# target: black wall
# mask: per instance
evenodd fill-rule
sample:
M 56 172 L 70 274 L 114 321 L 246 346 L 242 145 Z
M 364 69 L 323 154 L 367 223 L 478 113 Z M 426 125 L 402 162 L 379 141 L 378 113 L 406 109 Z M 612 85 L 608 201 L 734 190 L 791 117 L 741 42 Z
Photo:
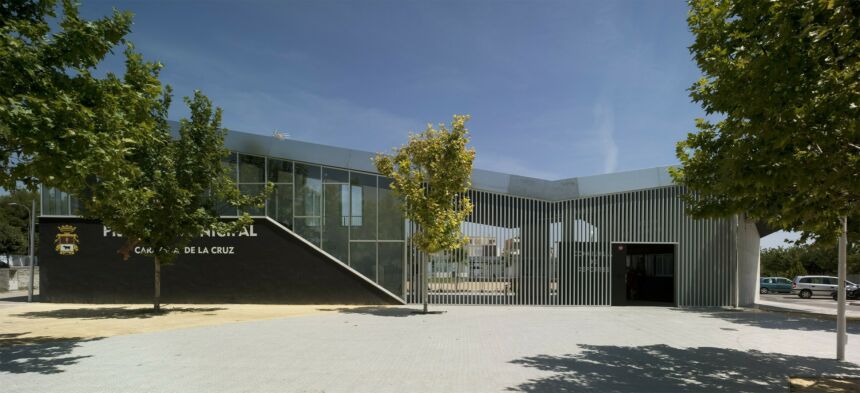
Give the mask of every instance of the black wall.
M 166 303 L 272 303 L 295 304 L 400 304 L 400 300 L 391 296 L 281 228 L 265 219 L 256 219 L 253 228 L 257 236 L 200 237 L 190 247 L 209 250 L 210 254 L 180 254 L 173 264 L 162 267 L 162 301 Z M 40 300 L 48 302 L 103 303 L 148 303 L 152 301 L 154 263 L 152 258 L 135 255 L 125 262 L 117 253 L 125 238 L 104 235 L 102 223 L 73 218 L 57 218 L 41 217 L 39 254 L 40 270 Z M 73 255 L 60 255 L 54 248 L 59 225 L 73 225 L 79 238 L 79 250 Z M 212 254 L 219 247 L 233 247 L 233 255 Z

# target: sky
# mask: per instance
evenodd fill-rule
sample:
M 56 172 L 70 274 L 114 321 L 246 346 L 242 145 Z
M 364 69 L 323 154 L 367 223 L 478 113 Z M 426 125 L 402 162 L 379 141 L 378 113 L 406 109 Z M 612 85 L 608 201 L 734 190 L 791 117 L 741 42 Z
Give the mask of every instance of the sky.
M 164 62 L 162 81 L 173 86 L 179 98 L 200 89 L 224 109 L 224 127 L 269 135 L 276 130 L 288 133 L 294 139 L 383 153 L 406 142 L 409 131 L 422 131 L 428 123 L 450 122 L 452 114 L 467 114 L 478 168 L 548 179 L 556 179 L 675 164 L 674 146 L 694 125 L 694 119 L 702 114 L 697 104 L 691 103 L 686 90 L 700 75 L 687 49 L 693 38 L 686 27 L 684 2 L 542 1 L 533 2 L 491 1 L 317 1 L 311 2 L 83 1 L 82 14 L 90 19 L 110 13 L 114 7 L 136 14 L 130 39 L 147 59 Z M 121 58 L 106 63 L 102 70 L 122 73 Z M 176 119 L 187 112 L 177 99 L 170 115 Z
M 687 6 L 681 1 L 369 1 L 82 1 L 81 14 L 88 19 L 110 14 L 114 7 L 135 14 L 130 40 L 146 59 L 164 63 L 161 81 L 172 86 L 178 99 L 200 89 L 224 110 L 223 127 L 267 135 L 279 130 L 294 139 L 375 152 L 385 152 L 406 142 L 409 132 L 420 132 L 430 123 L 450 122 L 453 114 L 470 114 L 469 128 L 478 168 L 552 180 L 675 164 L 675 143 L 694 130 L 694 120 L 704 112 L 690 100 L 687 90 L 700 74 L 687 48 L 693 39 L 686 25 Z M 99 71 L 122 73 L 122 57 L 116 56 L 105 61 Z M 187 110 L 177 98 L 170 113 L 174 121 L 187 114 Z M 785 236 L 772 235 L 762 240 L 778 245 Z

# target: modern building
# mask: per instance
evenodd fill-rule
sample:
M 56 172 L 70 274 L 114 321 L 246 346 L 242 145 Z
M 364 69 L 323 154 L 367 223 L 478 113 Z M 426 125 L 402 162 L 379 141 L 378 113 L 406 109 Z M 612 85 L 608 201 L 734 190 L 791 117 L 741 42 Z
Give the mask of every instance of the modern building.
M 469 194 L 476 207 L 462 230 L 474 241 L 463 250 L 437 255 L 420 255 L 409 241 L 414 228 L 402 215 L 388 179 L 378 175 L 371 160 L 373 153 L 233 131 L 224 140 L 231 153 L 225 160 L 242 193 L 258 194 L 269 181 L 276 185 L 265 207 L 247 212 L 256 217 L 255 227 L 243 234 L 206 234 L 165 272 L 163 295 L 176 301 L 216 302 L 235 301 L 314 303 L 422 303 L 420 284 L 427 274 L 429 302 L 440 304 L 560 305 L 616 305 L 650 303 L 682 307 L 750 305 L 757 295 L 759 236 L 767 233 L 739 216 L 697 221 L 684 213 L 683 188 L 673 184 L 666 167 L 552 181 L 475 169 Z M 114 254 L 122 238 L 105 227 L 76 218 L 77 202 L 60 191 L 48 189 L 43 191 L 40 251 L 43 298 L 50 301 L 145 301 L 152 283 L 145 280 L 152 265 L 143 258 L 124 264 Z M 62 243 L 75 243 L 76 253 L 60 252 Z M 225 207 L 219 209 L 226 218 L 240 212 Z

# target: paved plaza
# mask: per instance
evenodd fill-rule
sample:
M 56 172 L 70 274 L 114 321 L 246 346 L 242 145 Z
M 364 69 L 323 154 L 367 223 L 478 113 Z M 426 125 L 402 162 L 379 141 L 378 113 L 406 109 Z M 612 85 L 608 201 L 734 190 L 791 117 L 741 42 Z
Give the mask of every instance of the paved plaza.
M 82 340 L 61 341 L 0 347 L 0 390 L 5 392 L 104 391 L 150 392 L 155 391 L 198 392 L 401 392 L 586 391 L 599 392 L 625 391 L 786 392 L 786 376 L 829 374 L 860 375 L 860 324 L 851 321 L 847 363 L 833 361 L 835 349 L 834 321 L 761 311 L 683 310 L 650 307 L 592 308 L 439 306 L 443 314 L 415 315 L 408 307 L 333 309 L 311 315 Z

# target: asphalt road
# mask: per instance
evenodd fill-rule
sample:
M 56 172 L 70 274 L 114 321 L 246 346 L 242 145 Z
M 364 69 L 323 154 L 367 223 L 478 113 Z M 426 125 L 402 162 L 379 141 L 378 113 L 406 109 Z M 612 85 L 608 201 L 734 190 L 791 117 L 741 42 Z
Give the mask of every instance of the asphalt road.
M 831 309 L 836 310 L 836 301 L 829 297 L 825 297 L 817 296 L 810 299 L 800 299 L 797 295 L 787 294 L 762 294 L 760 299 L 789 304 L 796 304 L 830 308 Z M 850 311 L 855 311 L 860 312 L 860 300 L 849 300 L 847 309 Z

